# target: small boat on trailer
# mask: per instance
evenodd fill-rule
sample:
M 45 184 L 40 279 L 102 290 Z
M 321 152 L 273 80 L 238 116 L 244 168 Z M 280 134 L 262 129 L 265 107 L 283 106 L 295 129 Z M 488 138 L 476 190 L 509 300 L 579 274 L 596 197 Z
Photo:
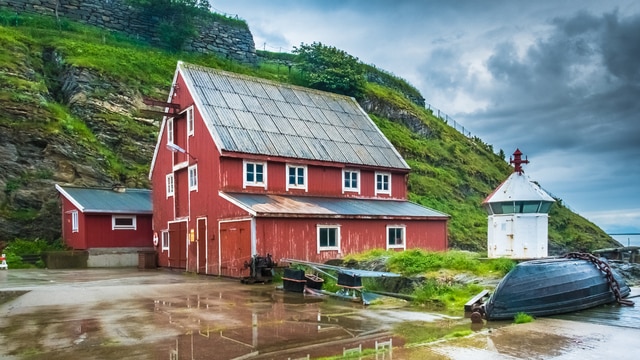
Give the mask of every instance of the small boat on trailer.
M 582 310 L 616 301 L 624 305 L 633 305 L 633 302 L 623 299 L 630 294 L 630 289 L 622 278 L 605 262 L 590 254 L 578 253 L 570 253 L 561 258 L 551 258 L 521 262 L 502 279 L 492 294 L 485 290 L 465 304 L 465 315 L 469 316 L 473 322 L 480 322 L 483 318 L 487 320 L 498 320 L 513 319 L 516 314 L 523 313 L 533 316 L 546 316 Z

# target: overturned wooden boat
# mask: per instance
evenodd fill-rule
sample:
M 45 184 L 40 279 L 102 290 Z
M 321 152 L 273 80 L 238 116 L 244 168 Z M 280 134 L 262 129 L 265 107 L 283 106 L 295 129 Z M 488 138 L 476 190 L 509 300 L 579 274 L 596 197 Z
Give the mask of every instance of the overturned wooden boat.
M 535 260 L 520 263 L 502 279 L 492 294 L 485 291 L 472 298 L 465 306 L 465 313 L 475 322 L 482 319 L 493 320 L 513 319 L 516 314 L 523 313 L 538 317 L 577 311 L 617 301 L 625 305 L 633 305 L 632 301 L 624 300 L 630 293 L 630 289 L 622 278 L 605 262 L 590 254 L 572 253 L 564 257 Z

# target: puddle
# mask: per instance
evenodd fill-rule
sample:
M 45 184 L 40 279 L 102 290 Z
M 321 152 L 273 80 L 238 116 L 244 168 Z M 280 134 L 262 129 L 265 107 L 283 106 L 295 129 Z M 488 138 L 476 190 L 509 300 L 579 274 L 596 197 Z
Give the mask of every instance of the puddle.
M 233 359 L 245 357 L 259 359 L 333 356 L 341 354 L 343 350 L 358 346 L 375 348 L 375 341 L 388 341 L 393 324 L 410 320 L 430 321 L 440 317 L 403 309 L 396 310 L 367 308 L 361 304 L 321 297 L 288 293 L 275 289 L 274 285 L 245 285 L 238 282 L 208 278 L 202 279 L 187 277 L 188 282 L 180 282 L 181 277 L 170 276 L 161 283 L 131 277 L 92 280 L 90 276 L 75 276 L 87 282 L 69 282 L 73 275 L 63 274 L 63 280 L 57 280 L 55 284 L 33 288 L 31 292 L 0 306 L 0 311 L 6 314 L 0 321 L 0 355 L 47 360 L 73 358 L 96 359 L 108 358 L 129 359 Z M 394 343 L 400 345 L 404 342 L 397 338 Z
M 585 354 L 594 353 L 624 359 L 623 346 L 639 336 L 640 330 L 554 319 L 540 319 L 528 324 L 514 326 L 508 322 L 491 322 L 477 329 L 470 321 L 441 314 L 416 311 L 400 302 L 369 306 L 330 298 L 288 293 L 275 289 L 274 285 L 246 285 L 232 280 L 167 273 L 106 271 L 27 273 L 0 279 L 0 288 L 23 287 L 4 304 L 0 303 L 0 358 L 57 360 L 73 358 L 96 359 L 276 359 L 316 358 L 342 355 L 343 351 L 361 347 L 365 353 L 364 359 L 372 359 L 376 344 L 393 341 L 393 359 L 511 359 L 515 358 L 548 359 L 555 358 L 586 360 Z M 28 282 L 30 278 L 52 280 L 48 282 Z M 461 337 L 440 341 L 444 336 L 457 335 Z

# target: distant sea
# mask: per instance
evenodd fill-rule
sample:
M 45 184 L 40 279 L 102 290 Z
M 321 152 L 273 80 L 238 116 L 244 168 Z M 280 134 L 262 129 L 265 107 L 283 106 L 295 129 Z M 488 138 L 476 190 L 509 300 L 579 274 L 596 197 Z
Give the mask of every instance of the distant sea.
M 613 238 L 619 242 L 624 246 L 640 246 L 640 235 L 612 235 Z

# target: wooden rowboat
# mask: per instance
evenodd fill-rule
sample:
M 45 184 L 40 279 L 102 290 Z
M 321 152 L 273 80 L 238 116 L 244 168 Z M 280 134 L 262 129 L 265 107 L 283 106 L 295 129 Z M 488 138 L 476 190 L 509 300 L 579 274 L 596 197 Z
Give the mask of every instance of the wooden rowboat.
M 488 293 L 484 292 L 476 296 L 465 305 L 465 312 L 471 313 L 472 322 L 480 316 L 488 320 L 496 320 L 513 319 L 516 314 L 524 313 L 537 317 L 577 311 L 617 301 L 625 305 L 634 304 L 623 299 L 629 295 L 630 289 L 622 278 L 604 262 L 589 254 L 574 254 L 570 257 L 535 260 L 520 263 L 504 277 L 486 301 L 482 300 Z

